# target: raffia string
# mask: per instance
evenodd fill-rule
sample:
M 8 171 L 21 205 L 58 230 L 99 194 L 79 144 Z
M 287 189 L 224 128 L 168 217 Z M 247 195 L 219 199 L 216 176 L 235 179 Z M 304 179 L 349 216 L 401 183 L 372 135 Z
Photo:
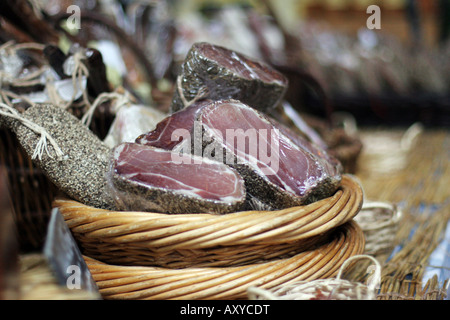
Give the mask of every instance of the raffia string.
M 117 113 L 120 108 L 127 105 L 130 105 L 131 101 L 130 95 L 128 91 L 124 91 L 126 92 L 123 94 L 116 92 L 105 92 L 99 95 L 94 102 L 83 116 L 81 120 L 84 125 L 89 126 L 92 120 L 95 111 L 98 106 L 103 103 L 109 101 L 116 100 L 116 102 L 113 106 L 113 113 Z
M 87 90 L 82 90 L 82 83 L 83 77 L 88 78 L 89 74 L 89 70 L 83 61 L 86 57 L 83 50 L 77 50 L 72 56 L 73 62 L 74 64 L 71 76 L 73 85 L 73 93 L 71 99 L 63 106 L 64 110 L 70 107 L 74 101 L 77 93 L 77 87 L 82 91 L 84 103 L 90 108 L 89 100 L 87 94 Z
M 202 87 L 197 93 L 197 94 L 192 100 L 188 101 L 184 95 L 182 86 L 182 82 L 181 76 L 178 76 L 176 82 L 177 80 L 177 89 L 180 97 L 185 108 L 189 107 L 191 105 L 197 101 L 201 99 L 206 97 L 208 95 L 208 91 L 207 87 Z
M 45 65 L 34 71 L 29 74 L 19 78 L 14 78 L 2 70 L 0 70 L 0 87 L 4 83 L 17 87 L 23 87 L 37 85 L 42 83 L 40 76 L 45 73 L 49 66 Z M 44 45 L 37 43 L 21 43 L 17 44 L 13 41 L 9 41 L 0 46 L 0 52 L 3 52 L 8 55 L 16 55 L 18 50 L 25 50 L 29 49 L 34 50 L 43 51 L 45 47 Z
M 0 46 L 0 51 L 7 51 L 7 49 L 10 53 L 14 53 L 19 50 L 31 49 L 40 51 L 44 50 L 45 46 L 45 45 L 38 43 L 31 42 L 21 43 L 17 43 L 13 40 L 12 40 L 5 43 Z
M 67 107 L 66 101 L 60 97 L 53 83 L 54 79 L 51 79 L 47 78 L 46 84 L 46 88 L 47 92 L 50 102 L 51 103 L 56 106 L 62 106 Z
M 51 158 L 54 159 L 50 152 L 48 148 L 48 141 L 53 147 L 58 160 L 64 160 L 64 154 L 60 148 L 57 143 L 46 130 L 42 127 L 27 119 L 20 115 L 18 111 L 4 103 L 0 103 L 0 115 L 17 120 L 40 136 L 40 138 L 36 146 L 31 159 L 37 159 L 41 160 L 44 152 Z
M 24 96 L 19 95 L 7 90 L 0 89 L 1 100 L 5 103 L 12 108 L 14 108 L 12 101 L 9 99 L 11 98 L 25 101 L 26 102 L 31 106 L 33 106 L 35 103 L 26 97 Z
M 88 110 L 95 109 L 91 105 L 88 97 L 87 90 L 83 90 L 83 78 L 87 79 L 89 75 L 89 71 L 84 62 L 86 58 L 84 49 L 79 49 L 69 58 L 73 61 L 67 61 L 73 64 L 71 73 L 73 92 L 69 101 L 64 100 L 58 93 L 54 84 L 54 79 L 47 77 L 45 84 L 49 100 L 48 102 L 66 109 L 73 106 L 78 90 L 82 90 L 83 101 L 80 106 L 87 106 Z M 40 68 L 21 78 L 14 79 L 0 69 L 0 84 L 5 83 L 18 87 L 30 86 L 42 83 L 41 76 L 49 69 L 49 65 L 45 65 Z M 21 43 L 17 44 L 13 41 L 9 41 L 0 46 L 0 50 L 10 55 L 15 54 L 19 50 L 31 49 L 43 51 L 46 46 L 38 43 Z M 7 92 L 5 95 L 2 89 L 2 96 L 5 103 L 12 107 L 9 97 L 23 100 L 31 105 L 35 104 L 31 100 L 19 95 Z M 84 118 L 90 123 L 92 116 L 91 112 Z M 119 97 L 117 94 L 113 96 L 121 101 L 126 98 Z M 104 99 L 103 95 L 100 99 Z
M 67 109 L 72 106 L 77 94 L 78 89 L 82 91 L 83 99 L 83 106 L 90 106 L 87 90 L 83 90 L 82 82 L 84 77 L 87 79 L 89 75 L 89 71 L 83 60 L 86 60 L 85 50 L 79 49 L 68 59 L 73 59 L 73 68 L 71 72 L 73 91 L 71 99 L 66 101 L 60 97 L 53 83 L 53 79 L 47 77 L 45 84 L 50 101 L 49 102 L 55 105 L 60 106 L 64 109 Z M 49 65 L 45 65 L 25 76 L 15 79 L 0 69 L 0 84 L 5 83 L 18 87 L 33 86 L 33 85 L 42 84 L 41 76 L 49 69 Z M 19 50 L 24 50 L 29 49 L 43 51 L 46 46 L 38 43 L 20 43 L 16 44 L 14 41 L 10 41 L 0 46 L 0 52 L 2 51 L 9 55 L 14 55 Z M 23 99 L 23 97 L 18 98 Z
M 369 255 L 355 255 L 345 260 L 339 270 L 338 275 L 334 278 L 295 282 L 287 285 L 268 290 L 253 286 L 248 288 L 247 292 L 250 299 L 281 300 L 305 300 L 316 299 L 319 294 L 322 299 L 337 300 L 347 299 L 348 300 L 373 300 L 377 289 L 381 281 L 381 265 L 375 258 Z M 374 273 L 371 276 L 367 285 L 360 283 L 348 281 L 341 278 L 342 274 L 350 263 L 356 260 L 366 258 L 372 260 L 375 265 Z
M 14 86 L 17 87 L 25 87 L 37 85 L 42 84 L 41 75 L 45 73 L 47 71 L 48 67 L 46 65 L 32 72 L 26 76 L 16 79 L 12 79 L 9 83 Z

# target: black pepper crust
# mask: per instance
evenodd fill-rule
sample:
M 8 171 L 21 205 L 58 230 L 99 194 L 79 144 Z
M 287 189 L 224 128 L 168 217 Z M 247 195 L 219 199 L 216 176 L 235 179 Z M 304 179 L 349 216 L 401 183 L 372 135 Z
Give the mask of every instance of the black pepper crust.
M 76 117 L 59 107 L 49 104 L 38 104 L 27 109 L 22 116 L 42 127 L 51 135 L 65 155 L 63 160 L 57 158 L 52 145 L 48 143 L 48 149 L 53 158 L 44 152 L 41 159 L 32 160 L 58 188 L 68 196 L 86 205 L 111 210 L 115 208 L 114 200 L 107 188 L 107 176 L 110 153 L 110 149 Z M 39 140 L 40 136 L 16 120 L 11 127 L 26 152 L 31 157 Z

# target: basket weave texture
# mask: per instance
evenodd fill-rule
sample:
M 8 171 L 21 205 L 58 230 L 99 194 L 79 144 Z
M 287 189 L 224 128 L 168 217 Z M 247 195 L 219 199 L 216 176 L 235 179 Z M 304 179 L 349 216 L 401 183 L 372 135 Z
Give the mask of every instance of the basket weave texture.
M 59 208 L 65 220 L 81 247 L 85 255 L 108 263 L 122 265 L 157 266 L 173 268 L 200 267 L 204 266 L 227 267 L 241 265 L 293 254 L 329 241 L 330 233 L 335 228 L 353 219 L 361 209 L 363 200 L 362 189 L 352 177 L 344 175 L 339 189 L 333 196 L 305 206 L 295 207 L 277 211 L 244 211 L 224 215 L 202 214 L 181 214 L 175 215 L 146 212 L 129 212 L 111 211 L 93 208 L 72 200 L 58 199 L 54 200 L 54 206 Z
M 247 298 L 247 289 L 252 286 L 256 286 L 266 289 L 296 281 L 306 281 L 334 276 L 340 267 L 348 258 L 362 253 L 364 249 L 364 237 L 361 229 L 353 220 L 335 229 L 333 237 L 330 241 L 317 248 L 301 252 L 291 257 L 282 259 L 275 259 L 271 261 L 240 266 L 223 268 L 212 267 L 173 269 L 157 267 L 148 267 L 109 265 L 89 257 L 85 257 L 86 262 L 103 298 L 108 299 L 123 299 L 132 300 L 151 299 L 156 300 L 185 299 L 194 300 L 243 299 Z
M 391 252 L 395 245 L 395 237 L 397 233 L 400 221 L 402 217 L 402 213 L 396 204 L 388 203 L 390 202 L 370 201 L 365 201 L 359 214 L 355 218 L 355 220 L 363 230 L 365 235 L 366 241 L 365 253 L 371 255 L 378 256 L 376 255 L 387 254 Z

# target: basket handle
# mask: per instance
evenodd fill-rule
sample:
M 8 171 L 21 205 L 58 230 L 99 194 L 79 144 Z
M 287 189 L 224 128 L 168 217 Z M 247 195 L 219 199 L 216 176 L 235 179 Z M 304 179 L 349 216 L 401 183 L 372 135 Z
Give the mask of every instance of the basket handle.
M 370 290 L 374 291 L 381 281 L 381 266 L 377 259 L 369 255 L 356 255 L 351 257 L 344 261 L 344 262 L 341 266 L 337 276 L 335 279 L 340 280 L 341 277 L 343 272 L 348 265 L 348 264 L 354 260 L 365 259 L 369 259 L 373 261 L 375 265 L 375 269 L 374 274 L 370 279 L 367 285 L 367 286 Z

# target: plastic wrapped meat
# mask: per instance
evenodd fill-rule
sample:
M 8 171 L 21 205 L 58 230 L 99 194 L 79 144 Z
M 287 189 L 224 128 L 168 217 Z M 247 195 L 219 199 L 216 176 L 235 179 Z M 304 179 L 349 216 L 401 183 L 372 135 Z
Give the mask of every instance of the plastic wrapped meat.
M 330 164 L 336 168 L 339 172 L 342 172 L 343 168 L 339 160 L 332 155 L 327 152 L 328 146 L 320 139 L 319 135 L 317 139 L 311 140 L 308 138 L 312 135 L 306 134 L 303 136 L 299 135 L 290 128 L 281 123 L 278 122 L 272 118 L 268 118 L 273 125 L 280 130 L 281 134 L 285 135 L 288 138 L 295 144 L 299 147 L 304 149 L 311 153 L 320 159 L 323 159 Z M 311 134 L 316 132 L 310 128 L 310 129 Z
M 138 136 L 155 128 L 156 124 L 160 122 L 167 115 L 151 107 L 137 105 L 122 106 L 117 113 L 115 118 L 104 141 L 110 148 L 112 148 L 124 142 L 133 142 Z
M 288 82 L 286 77 L 265 63 L 254 60 L 244 55 L 226 48 L 204 42 L 200 42 L 193 45 L 189 51 L 182 67 L 177 89 L 174 94 L 171 107 L 173 113 L 186 107 L 186 103 L 194 100 L 200 96 L 205 99 L 217 100 L 226 99 L 235 99 L 265 112 L 275 107 L 281 100 L 287 90 Z
M 339 161 L 323 150 L 262 113 L 236 100 L 221 100 L 223 101 L 197 103 L 173 114 L 157 125 L 155 130 L 139 137 L 135 142 L 147 145 L 207 157 L 226 164 L 236 169 L 245 179 L 248 197 L 247 202 L 253 209 L 276 209 L 309 203 L 332 194 L 340 183 L 341 165 Z
M 235 170 L 224 164 L 207 159 L 186 154 L 181 154 L 174 152 L 133 143 L 124 143 L 114 149 L 110 175 L 110 184 L 119 202 L 118 207 L 122 206 L 127 210 L 151 211 L 166 213 L 211 213 L 222 214 L 237 211 L 245 204 L 246 195 L 244 182 L 242 178 Z
M 180 144 L 183 142 L 191 145 L 191 140 L 187 141 L 186 136 L 190 138 L 193 133 L 195 123 L 201 110 L 201 109 L 213 102 L 210 100 L 204 100 L 194 103 L 186 108 L 172 114 L 168 116 L 157 124 L 154 130 L 152 130 L 141 135 L 134 141 L 137 143 L 160 148 L 167 150 L 181 149 Z M 176 134 L 184 131 L 185 135 Z
M 310 143 L 298 137 L 295 142 L 282 133 L 278 127 L 263 114 L 248 106 L 238 101 L 229 100 L 227 101 L 218 101 L 201 110 L 200 120 L 203 132 L 202 141 L 203 156 L 209 156 L 217 160 L 222 157 L 223 161 L 237 170 L 244 178 L 246 182 L 247 192 L 254 200 L 268 208 L 279 209 L 313 202 L 331 195 L 335 192 L 341 181 L 340 165 L 337 160 L 329 161 L 330 157 L 323 157 L 317 148 L 312 153 Z

